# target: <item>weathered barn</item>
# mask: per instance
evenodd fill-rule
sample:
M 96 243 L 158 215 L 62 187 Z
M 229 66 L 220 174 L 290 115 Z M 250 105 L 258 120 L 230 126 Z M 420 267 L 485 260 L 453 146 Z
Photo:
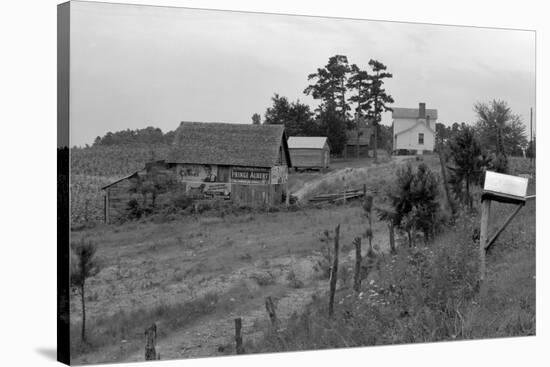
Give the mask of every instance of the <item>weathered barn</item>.
M 132 199 L 149 201 L 149 205 L 159 205 L 173 199 L 176 194 L 185 194 L 194 199 L 217 199 L 230 200 L 239 205 L 251 206 L 276 205 L 284 201 L 287 195 L 288 168 L 292 166 L 283 125 L 255 125 L 214 123 L 182 122 L 177 130 L 173 145 L 165 161 L 148 163 L 145 168 L 104 187 L 105 195 L 105 219 L 109 221 L 126 214 L 128 210 L 128 204 Z
M 374 131 L 365 118 L 361 118 L 357 126 L 351 129 L 346 130 L 347 142 L 345 147 L 346 151 L 345 155 L 356 155 L 359 149 L 359 156 L 369 156 L 369 151 L 373 145 L 374 135 Z
M 326 137 L 289 137 L 288 144 L 293 167 L 297 169 L 325 169 L 329 167 L 330 161 L 330 148 Z

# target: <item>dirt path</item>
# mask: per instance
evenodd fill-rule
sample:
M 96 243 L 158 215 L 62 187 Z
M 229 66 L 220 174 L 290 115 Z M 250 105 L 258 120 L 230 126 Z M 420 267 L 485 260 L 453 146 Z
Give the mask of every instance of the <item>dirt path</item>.
M 277 290 L 272 289 L 266 292 L 261 292 L 252 300 L 246 304 L 238 306 L 235 310 L 225 314 L 217 314 L 198 320 L 193 326 L 174 333 L 163 339 L 158 341 L 157 348 L 162 360 L 175 359 L 209 357 L 234 353 L 234 318 L 241 317 L 243 325 L 243 339 L 245 343 L 262 337 L 269 324 L 269 320 L 265 308 L 264 301 L 267 296 L 276 294 Z M 311 257 L 305 262 L 303 258 L 298 266 L 294 259 L 275 259 L 273 263 L 288 264 L 293 261 L 293 269 L 297 269 L 303 275 L 308 274 L 309 278 L 307 284 L 302 288 L 295 289 L 282 286 L 278 290 L 283 292 L 279 297 L 275 296 L 277 315 L 282 324 L 294 313 L 300 313 L 312 300 L 312 296 L 328 290 L 328 280 L 318 279 L 313 268 L 316 259 Z M 143 361 L 144 350 L 139 350 L 126 357 L 123 362 Z M 350 251 L 342 257 L 341 267 L 353 263 L 354 251 Z M 366 252 L 367 244 L 364 243 L 362 252 Z M 387 246 L 381 246 L 385 251 Z
M 192 327 L 172 334 L 157 342 L 157 350 L 160 354 L 162 360 L 187 358 L 210 357 L 218 355 L 233 354 L 234 342 L 234 318 L 242 317 L 243 336 L 244 342 L 261 338 L 268 322 L 268 317 L 264 306 L 262 297 L 246 307 L 242 308 L 237 312 L 210 317 L 202 320 Z M 278 299 L 277 304 L 277 312 L 280 320 L 284 320 L 291 316 L 293 312 L 300 312 L 311 300 L 312 296 L 326 287 L 326 281 L 317 281 L 306 288 L 297 289 Z M 144 352 L 140 350 L 127 357 L 124 362 L 142 361 Z

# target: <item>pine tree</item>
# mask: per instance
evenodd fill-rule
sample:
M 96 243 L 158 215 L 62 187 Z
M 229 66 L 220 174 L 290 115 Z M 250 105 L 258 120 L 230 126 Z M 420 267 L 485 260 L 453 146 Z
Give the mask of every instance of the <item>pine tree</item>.
M 373 124 L 374 134 L 374 143 L 373 152 L 375 160 L 377 160 L 378 138 L 378 127 L 381 121 L 381 116 L 382 112 L 393 111 L 388 105 L 394 103 L 392 96 L 386 93 L 386 91 L 383 87 L 384 79 L 393 78 L 392 74 L 385 71 L 387 68 L 384 64 L 378 61 L 372 59 L 368 62 L 372 69 L 373 73 L 370 77 L 371 82 L 370 87 L 371 108 L 369 112 Z

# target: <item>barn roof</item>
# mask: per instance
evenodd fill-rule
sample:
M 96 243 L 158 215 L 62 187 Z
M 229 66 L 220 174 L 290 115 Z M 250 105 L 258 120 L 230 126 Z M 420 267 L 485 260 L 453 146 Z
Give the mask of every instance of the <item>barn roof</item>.
M 257 167 L 271 167 L 277 164 L 281 143 L 286 152 L 287 166 L 291 166 L 290 157 L 286 140 L 286 136 L 283 125 L 263 125 L 195 122 L 182 122 L 177 130 L 173 145 L 168 155 L 167 163 L 212 164 Z
M 299 149 L 297 148 L 306 149 L 323 149 L 327 141 L 327 137 L 309 137 L 293 136 L 288 138 L 288 145 L 289 149 L 294 149 L 292 148 Z
M 393 108 L 392 117 L 393 119 L 398 118 L 404 118 L 417 119 L 420 117 L 419 114 L 419 109 L 417 108 Z M 426 109 L 426 116 L 429 116 L 431 120 L 432 119 L 437 119 L 438 115 L 437 114 L 437 109 Z

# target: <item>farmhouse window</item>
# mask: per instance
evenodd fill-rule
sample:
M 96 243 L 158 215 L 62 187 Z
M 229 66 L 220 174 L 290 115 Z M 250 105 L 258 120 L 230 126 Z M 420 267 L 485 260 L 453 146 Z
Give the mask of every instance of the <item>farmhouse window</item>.
M 423 145 L 424 143 L 424 135 L 423 133 L 419 133 L 418 136 L 418 143 L 419 145 Z

